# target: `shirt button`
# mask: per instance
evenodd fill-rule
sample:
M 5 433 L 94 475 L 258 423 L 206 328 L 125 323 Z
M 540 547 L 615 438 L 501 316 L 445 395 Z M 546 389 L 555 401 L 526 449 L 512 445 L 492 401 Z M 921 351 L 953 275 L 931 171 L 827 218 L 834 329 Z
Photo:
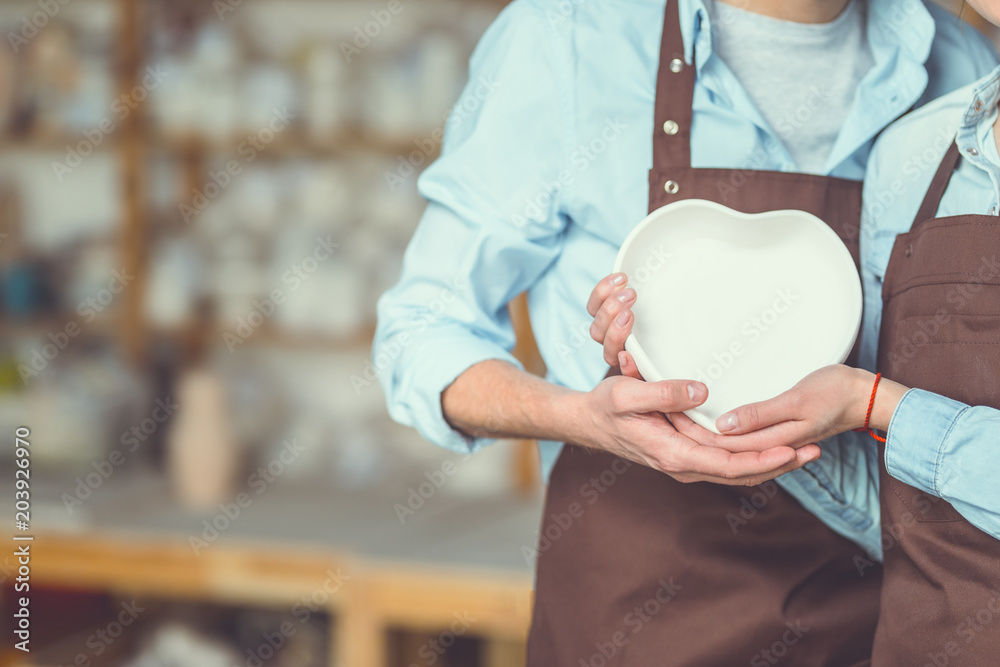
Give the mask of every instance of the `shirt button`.
M 669 65 L 671 72 L 675 73 L 679 73 L 682 69 L 684 64 L 682 60 L 678 58 L 674 58 Z
M 968 154 L 972 156 L 976 156 L 978 155 L 978 151 L 975 147 L 971 147 L 967 149 Z
M 982 110 L 984 106 L 984 104 L 981 100 L 977 99 L 974 104 L 974 109 L 977 113 L 978 112 Z
M 664 183 L 664 190 L 669 194 L 676 194 L 679 190 L 679 184 L 675 181 L 669 180 Z
M 672 120 L 667 120 L 663 125 L 664 132 L 668 135 L 675 135 L 679 130 L 679 124 Z

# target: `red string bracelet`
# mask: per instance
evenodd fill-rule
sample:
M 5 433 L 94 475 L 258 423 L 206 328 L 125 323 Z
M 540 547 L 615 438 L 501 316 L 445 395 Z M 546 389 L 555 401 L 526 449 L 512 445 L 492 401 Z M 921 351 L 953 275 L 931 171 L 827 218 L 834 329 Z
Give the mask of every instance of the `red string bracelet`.
M 855 431 L 862 432 L 866 431 L 874 438 L 878 441 L 884 443 L 885 443 L 887 439 L 877 434 L 875 430 L 871 429 L 869 425 L 877 390 L 881 377 L 881 373 L 877 373 L 874 383 L 867 411 L 864 425 L 862 428 L 854 429 Z

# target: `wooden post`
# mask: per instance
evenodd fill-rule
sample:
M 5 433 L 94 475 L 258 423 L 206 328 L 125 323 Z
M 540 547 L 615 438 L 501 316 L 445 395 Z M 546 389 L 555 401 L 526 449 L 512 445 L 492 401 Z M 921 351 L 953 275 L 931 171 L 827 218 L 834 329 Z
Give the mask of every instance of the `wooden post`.
M 120 340 L 130 361 L 134 364 L 141 363 L 145 355 L 146 336 L 143 313 L 143 304 L 146 287 L 145 249 L 145 172 L 143 104 L 137 104 L 120 123 L 118 131 L 122 196 L 123 197 L 120 246 L 125 273 L 135 277 L 122 295 L 118 328 Z M 132 90 L 141 83 L 141 69 L 144 59 L 143 55 L 144 31 L 140 0 L 118 0 L 119 29 L 116 71 L 118 95 L 130 95 Z
M 524 667 L 526 660 L 526 644 L 522 641 L 507 639 L 493 638 L 487 640 L 485 648 L 484 667 Z
M 386 647 L 387 639 L 384 624 L 372 606 L 367 583 L 359 578 L 351 584 L 346 602 L 334 618 L 334 631 L 330 661 L 331 667 L 386 667 L 387 657 Z

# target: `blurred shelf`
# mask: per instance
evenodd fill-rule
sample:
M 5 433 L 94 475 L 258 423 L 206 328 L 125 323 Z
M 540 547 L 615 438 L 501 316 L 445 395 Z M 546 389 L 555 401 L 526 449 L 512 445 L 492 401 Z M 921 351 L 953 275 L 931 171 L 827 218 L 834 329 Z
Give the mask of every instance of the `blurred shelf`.
M 72 656 L 81 654 L 81 647 L 86 647 L 87 640 L 93 641 L 93 636 L 86 633 L 80 633 L 67 636 L 58 641 L 53 645 L 37 647 L 37 642 L 32 642 L 32 651 L 28 654 L 18 651 L 0 664 L 8 665 L 12 667 L 64 667 L 66 656 Z M 105 667 L 122 664 L 127 657 L 128 641 L 100 644 L 105 648 L 99 657 L 89 650 L 87 652 L 88 659 L 86 663 L 89 667 Z
M 9 338 L 46 337 L 50 334 L 55 336 L 63 332 L 68 335 L 67 327 L 74 323 L 79 327 L 79 331 L 76 335 L 72 335 L 70 339 L 75 339 L 80 336 L 89 337 L 107 337 L 118 334 L 120 320 L 115 316 L 98 317 L 89 322 L 84 322 L 82 317 L 72 314 L 66 314 L 63 318 L 52 316 L 20 322 L 14 322 L 7 320 L 0 320 L 0 337 Z
M 374 326 L 369 326 L 349 335 L 336 336 L 317 333 L 298 333 L 279 328 L 273 328 L 263 327 L 252 336 L 246 340 L 247 343 L 254 342 L 259 345 L 277 346 L 298 349 L 308 349 L 319 350 L 335 348 L 350 349 L 370 346 L 375 332 Z M 221 341 L 221 329 L 219 335 Z
M 270 143 L 260 142 L 261 149 L 257 150 L 249 142 L 255 131 L 236 132 L 227 138 L 198 133 L 169 133 L 147 132 L 144 144 L 150 150 L 182 154 L 225 154 L 239 156 L 243 146 L 243 156 L 253 150 L 255 157 L 275 159 L 302 157 L 356 157 L 366 155 L 395 157 L 417 151 L 427 160 L 435 159 L 441 147 L 434 137 L 441 129 L 430 129 L 424 134 L 404 137 L 385 135 L 359 128 L 351 128 L 332 133 L 323 138 L 314 138 L 301 131 L 290 130 L 276 134 Z M 0 135 L 0 151 L 66 152 L 76 151 L 81 143 L 89 143 L 95 152 L 116 150 L 121 144 L 111 135 L 107 135 L 96 145 L 83 135 L 57 134 L 53 135 Z M 428 141 L 432 144 L 432 149 L 425 148 Z
M 252 150 L 255 157 L 281 158 L 298 157 L 355 157 L 365 155 L 376 155 L 393 157 L 417 151 L 427 160 L 435 158 L 440 149 L 439 142 L 433 138 L 441 129 L 429 129 L 423 134 L 411 136 L 399 136 L 385 135 L 363 128 L 353 127 L 334 132 L 322 138 L 312 137 L 300 130 L 292 129 L 275 134 L 273 140 L 268 143 L 260 140 L 260 151 L 250 141 L 257 131 L 234 132 L 230 137 L 219 137 L 195 132 L 189 133 L 176 133 L 162 132 L 154 133 L 147 146 L 151 149 L 174 153 L 188 154 L 192 153 L 207 154 L 248 155 Z M 429 140 L 433 147 L 429 150 L 423 147 Z
M 41 152 L 59 152 L 66 153 L 71 150 L 76 151 L 80 143 L 86 141 L 92 145 L 94 151 L 87 151 L 87 156 L 94 152 L 104 152 L 116 149 L 119 145 L 111 135 L 105 135 L 100 143 L 95 145 L 82 135 L 74 136 L 69 134 L 21 135 L 6 135 L 0 135 L 0 151 Z
M 542 498 L 523 499 L 511 496 L 470 497 L 441 493 L 400 524 L 394 504 L 408 501 L 399 488 L 344 490 L 317 481 L 297 480 L 271 486 L 266 496 L 247 505 L 215 533 L 206 537 L 206 524 L 224 515 L 189 511 L 175 504 L 166 481 L 156 476 L 122 473 L 109 481 L 70 522 L 61 503 L 35 521 L 32 581 L 40 586 L 124 596 L 288 608 L 322 591 L 335 635 L 330 664 L 354 667 L 384 667 L 385 636 L 389 627 L 435 633 L 447 628 L 462 611 L 477 620 L 468 633 L 487 640 L 487 667 L 521 666 L 532 606 L 532 566 L 521 553 L 525 545 L 534 545 Z M 72 487 L 69 477 L 35 482 L 56 489 Z M 0 482 L 0 492 L 10 492 L 9 483 Z
M 234 328 L 227 328 L 217 322 L 207 333 L 208 341 L 214 345 L 223 345 L 232 344 L 235 349 L 245 346 L 270 346 L 301 350 L 319 350 L 355 349 L 370 346 L 375 330 L 373 323 L 350 334 L 342 335 L 292 331 L 278 326 L 262 325 L 245 338 L 237 335 Z M 151 337 L 167 340 L 181 340 L 193 335 L 206 335 L 205 331 L 194 331 L 190 325 L 152 327 L 150 331 Z M 230 340 L 225 334 L 233 336 Z

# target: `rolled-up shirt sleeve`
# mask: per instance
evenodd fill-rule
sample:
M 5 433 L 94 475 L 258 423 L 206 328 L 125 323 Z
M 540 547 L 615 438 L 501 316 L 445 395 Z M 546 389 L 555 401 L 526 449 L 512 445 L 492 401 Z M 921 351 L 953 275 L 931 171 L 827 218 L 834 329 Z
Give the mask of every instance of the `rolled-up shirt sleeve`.
M 529 4 L 518 2 L 505 9 L 483 37 L 471 59 L 469 80 L 446 124 L 441 157 L 422 174 L 417 187 L 429 204 L 405 253 L 400 281 L 378 301 L 378 320 L 371 360 L 386 394 L 389 413 L 397 422 L 415 427 L 426 439 L 451 450 L 467 452 L 486 444 L 486 440 L 466 437 L 452 429 L 442 416 L 441 393 L 471 365 L 495 358 L 518 365 L 511 353 L 516 339 L 505 307 L 512 298 L 529 288 L 550 266 L 561 250 L 565 217 L 559 210 L 565 141 L 561 90 L 567 79 L 554 54 L 545 17 Z
M 1000 472 L 1000 411 L 986 406 L 972 406 L 923 390 L 911 389 L 904 396 L 895 410 L 887 436 L 885 455 L 886 470 L 896 479 L 947 501 L 968 521 L 990 535 L 1000 539 L 1000 484 L 997 477 Z

